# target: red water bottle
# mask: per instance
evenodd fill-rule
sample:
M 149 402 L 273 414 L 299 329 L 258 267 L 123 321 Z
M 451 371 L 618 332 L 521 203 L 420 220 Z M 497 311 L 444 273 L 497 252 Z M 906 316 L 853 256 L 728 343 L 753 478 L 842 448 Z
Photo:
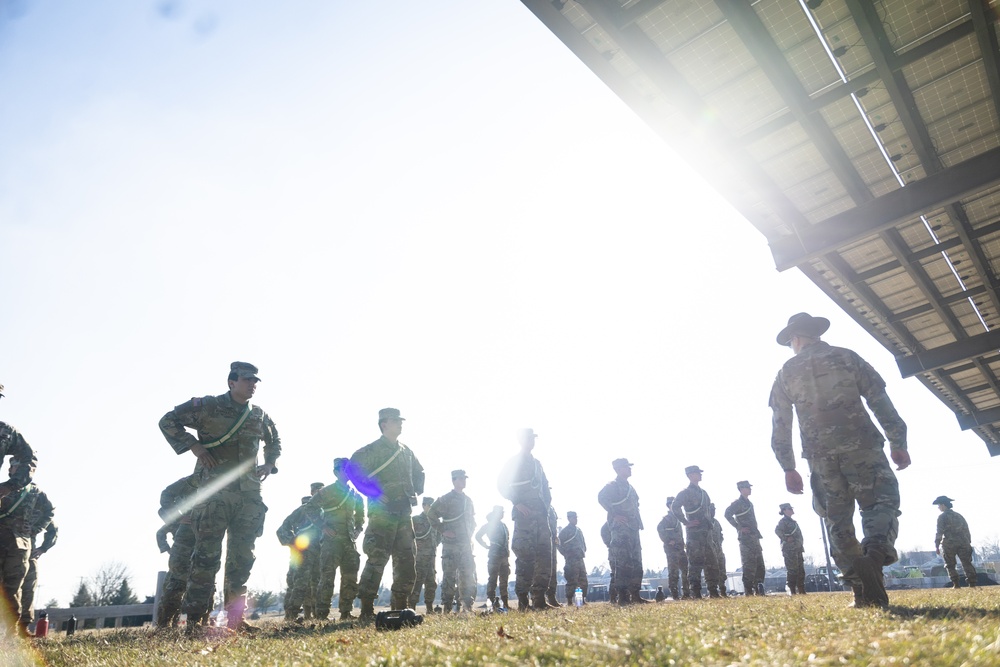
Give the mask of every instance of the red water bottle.
M 46 637 L 49 629 L 49 623 L 46 612 L 40 612 L 38 621 L 36 622 L 35 635 L 37 637 Z

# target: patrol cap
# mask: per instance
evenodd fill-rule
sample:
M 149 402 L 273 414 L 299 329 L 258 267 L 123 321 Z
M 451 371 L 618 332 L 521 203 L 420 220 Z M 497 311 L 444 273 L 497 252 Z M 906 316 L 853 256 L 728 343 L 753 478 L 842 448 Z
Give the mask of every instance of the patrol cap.
M 779 505 L 779 514 L 783 514 L 785 510 L 789 509 L 793 509 L 792 505 L 789 503 L 783 503 Z
M 745 488 L 750 488 L 753 486 L 747 480 L 743 480 L 736 483 L 738 484 L 736 485 L 738 489 Z
M 790 346 L 792 336 L 800 335 L 812 338 L 817 338 L 827 331 L 830 326 L 830 321 L 825 318 L 812 316 L 807 313 L 803 312 L 792 315 L 789 319 L 787 326 L 778 333 L 776 340 L 779 345 Z
M 432 505 L 435 499 L 432 497 L 428 496 L 424 496 L 422 500 L 422 506 L 427 506 Z
M 692 465 L 685 468 L 685 474 L 689 475 L 695 473 L 700 473 L 704 472 L 700 467 L 696 465 Z
M 238 378 L 249 378 L 260 382 L 260 378 L 257 376 L 258 368 L 252 364 L 245 362 L 237 361 L 231 363 L 230 369 L 231 373 L 235 373 Z
M 517 431 L 517 435 L 519 439 L 530 438 L 538 438 L 537 434 L 534 432 L 532 428 L 522 428 Z
M 943 504 L 949 504 L 953 502 L 953 499 L 943 495 L 941 495 L 934 500 L 932 504 L 936 505 Z
M 468 476 L 465 471 L 466 470 L 459 469 L 451 471 L 451 477 L 453 480 L 459 478 L 467 478 Z
M 395 408 L 384 408 L 379 410 L 378 416 L 379 422 L 392 419 L 399 419 L 404 422 L 406 418 L 402 418 L 399 410 Z
M 342 469 L 344 465 L 348 463 L 349 459 L 342 457 L 336 457 L 333 462 L 333 471 L 335 472 L 338 470 Z
M 313 494 L 314 493 L 321 489 L 325 486 L 325 484 L 321 482 L 315 482 L 310 485 L 310 490 Z
M 666 504 L 669 508 L 670 505 L 671 507 L 675 500 L 675 496 L 671 496 L 666 498 Z
M 625 458 L 618 458 L 613 461 L 612 465 L 615 470 L 626 466 L 631 467 L 634 465 Z
M 567 517 L 567 519 L 573 517 L 577 517 L 577 513 L 574 511 L 568 511 L 566 515 Z
M 301 504 L 304 505 L 310 502 L 311 498 L 312 497 L 307 496 L 301 498 Z

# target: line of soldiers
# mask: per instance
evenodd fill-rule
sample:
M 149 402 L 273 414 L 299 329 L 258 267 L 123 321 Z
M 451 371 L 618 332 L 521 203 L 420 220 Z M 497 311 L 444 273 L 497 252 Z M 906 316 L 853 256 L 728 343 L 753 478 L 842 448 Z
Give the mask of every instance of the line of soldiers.
M 18 430 L 6 423 L 0 421 L 0 464 L 9 456 L 9 479 L 0 484 L 0 583 L 3 587 L 0 602 L 0 631 L 15 635 L 26 636 L 32 619 L 34 597 L 38 579 L 38 559 L 55 544 L 59 532 L 53 520 L 54 508 L 47 495 L 32 481 L 37 465 L 37 455 Z M 42 544 L 37 545 L 37 536 L 44 533 Z M 0 399 L 3 395 L 4 386 L 0 384 Z

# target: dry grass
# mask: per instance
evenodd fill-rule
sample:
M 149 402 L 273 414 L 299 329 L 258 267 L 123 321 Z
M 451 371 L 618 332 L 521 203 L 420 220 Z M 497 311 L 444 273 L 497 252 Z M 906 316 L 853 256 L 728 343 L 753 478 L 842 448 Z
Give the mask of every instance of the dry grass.
M 101 667 L 147 665 L 400 665 L 733 665 L 1000 665 L 1000 588 L 891 592 L 891 611 L 850 609 L 850 594 L 815 594 L 802 597 L 776 597 L 664 603 L 621 609 L 598 603 L 579 610 L 566 608 L 541 614 L 429 617 L 421 626 L 394 632 L 376 632 L 372 626 L 353 627 L 341 624 L 302 628 L 265 622 L 259 635 L 189 639 L 172 632 L 156 634 L 149 630 L 89 631 L 70 638 L 53 636 L 16 649 L 1 645 L 3 666 L 34 666 Z

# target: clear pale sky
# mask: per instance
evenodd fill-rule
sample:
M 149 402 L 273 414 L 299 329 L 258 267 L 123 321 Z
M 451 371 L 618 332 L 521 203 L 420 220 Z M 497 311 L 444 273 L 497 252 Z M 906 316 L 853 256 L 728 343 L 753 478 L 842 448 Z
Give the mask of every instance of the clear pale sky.
M 721 510 L 737 497 L 736 480 L 751 479 L 768 567 L 782 565 L 774 530 L 781 501 L 795 504 L 809 552 L 819 557 L 822 542 L 808 496 L 790 497 L 770 448 L 769 388 L 790 352 L 773 341 L 791 313 L 806 310 L 834 321 L 825 340 L 857 350 L 881 372 L 910 431 L 911 468 L 899 474 L 903 500 L 899 549 L 933 549 L 936 495 L 949 494 L 971 524 L 974 544 L 997 537 L 990 492 L 998 470 L 983 444 L 916 380 L 900 381 L 893 359 L 797 271 L 775 272 L 765 241 L 516 0 L 356 3 L 295 0 L 285 3 L 186 1 L 137 3 L 24 1 L 0 5 L 0 382 L 7 386 L 0 417 L 19 429 L 40 454 L 36 480 L 54 501 L 61 539 L 42 560 L 38 602 L 68 602 L 80 581 L 111 559 L 127 563 L 138 595 L 151 595 L 166 558 L 154 546 L 159 491 L 193 469 L 193 455 L 175 456 L 156 426 L 163 413 L 191 397 L 223 393 L 231 360 L 258 364 L 263 380 L 254 399 L 274 418 L 284 443 L 278 474 L 264 482 L 264 502 L 270 507 L 250 587 L 281 590 L 289 556 L 273 533 L 314 481 L 332 482 L 331 463 L 378 437 L 377 410 L 392 405 L 407 418 L 402 436 L 427 469 L 427 494 L 449 491 L 451 469 L 465 468 L 480 524 L 495 503 L 497 468 L 516 452 L 515 429 L 532 426 L 560 518 L 575 509 L 589 544 L 588 567 L 606 563 L 597 491 L 614 476 L 610 460 L 624 455 L 635 463 L 633 482 L 641 499 L 645 567 L 666 565 L 655 527 L 692 463 L 706 469 L 703 485 Z M 739 567 L 735 531 L 725 526 L 728 566 Z M 485 551 L 475 548 L 481 580 L 485 579 Z

